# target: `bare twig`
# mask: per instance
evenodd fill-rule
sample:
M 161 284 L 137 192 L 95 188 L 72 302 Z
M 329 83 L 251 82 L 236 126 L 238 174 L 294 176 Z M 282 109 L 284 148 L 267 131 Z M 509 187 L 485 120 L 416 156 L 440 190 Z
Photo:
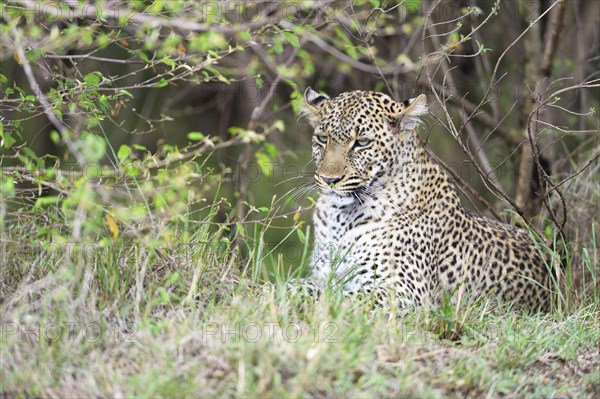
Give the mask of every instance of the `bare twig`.
M 564 13 L 565 1 L 558 1 L 550 22 L 543 54 L 541 66 L 536 70 L 537 62 L 537 53 L 541 44 L 539 34 L 532 34 L 525 43 L 528 56 L 526 67 L 526 81 L 536 81 L 535 90 L 526 101 L 526 105 L 523 109 L 527 114 L 527 120 L 525 126 L 525 132 L 529 142 L 529 146 L 522 146 L 516 195 L 517 203 L 525 207 L 533 214 L 537 212 L 540 202 L 544 204 L 550 218 L 557 228 L 560 235 L 564 240 L 563 230 L 567 217 L 567 211 L 563 196 L 559 191 L 559 197 L 561 201 L 562 217 L 559 221 L 546 194 L 546 185 L 551 184 L 549 177 L 540 160 L 541 152 L 538 146 L 538 127 L 539 113 L 544 103 L 531 107 L 534 101 L 540 102 L 546 82 L 550 76 L 553 57 L 558 43 L 558 39 L 562 25 L 562 20 Z M 531 173 L 532 166 L 537 172 L 537 179 L 540 192 L 533 194 L 534 188 Z
M 63 141 L 71 153 L 80 165 L 84 165 L 86 160 L 70 138 L 70 129 L 61 122 L 53 111 L 48 101 L 36 80 L 30 64 L 26 57 L 24 50 L 20 43 L 20 36 L 14 26 L 11 30 L 15 41 L 15 48 L 30 86 L 43 108 L 44 113 L 50 121 L 57 129 L 61 135 Z
M 256 129 L 259 120 L 269 102 L 272 98 L 277 87 L 281 81 L 282 77 L 279 72 L 270 86 L 268 93 L 259 105 L 256 106 L 252 112 L 251 117 L 248 123 L 248 130 L 252 131 Z M 240 221 L 244 221 L 246 216 L 244 202 L 249 183 L 248 179 L 239 177 L 239 196 L 236 207 L 237 212 L 237 216 Z M 244 150 L 241 157 L 239 171 L 247 170 L 247 168 L 255 150 L 252 145 L 248 144 Z M 299 48 L 294 48 L 284 65 L 287 66 L 291 65 L 297 54 Z
M 475 158 L 469 149 L 462 142 L 460 133 L 464 127 L 467 130 L 468 138 L 472 145 L 477 149 L 476 154 L 484 173 L 481 177 L 485 180 L 491 180 L 495 186 L 501 189 L 492 167 L 487 157 L 482 149 L 482 145 L 474 129 L 470 123 L 473 113 L 469 116 L 460 106 L 458 110 L 462 120 L 462 123 L 459 129 L 453 128 L 451 132 L 456 140 L 461 146 L 472 162 L 475 163 Z M 444 81 L 448 80 L 448 85 L 450 89 L 450 97 L 458 98 L 459 96 L 457 92 L 455 83 L 452 75 L 452 71 L 448 64 L 446 59 L 442 59 L 440 65 L 444 77 Z M 438 94 L 433 83 L 433 78 L 430 74 L 428 68 L 425 68 L 426 73 L 434 94 L 441 104 L 445 103 Z M 434 23 L 427 28 L 432 31 L 433 40 L 437 48 L 441 46 Z M 447 121 L 449 125 L 453 123 L 449 115 L 447 115 Z
M 563 231 L 566 223 L 568 214 L 564 196 L 559 189 L 563 184 L 580 174 L 588 167 L 597 160 L 600 153 L 596 152 L 586 163 L 586 164 L 575 173 L 561 181 L 557 184 L 553 184 L 547 173 L 542 166 L 540 162 L 540 152 L 534 139 L 535 135 L 532 128 L 534 117 L 538 119 L 541 109 L 554 100 L 559 94 L 574 90 L 579 90 L 587 88 L 596 88 L 600 87 L 599 78 L 590 82 L 572 86 L 558 90 L 547 96 L 545 100 L 536 105 L 529 115 L 527 123 L 527 133 L 530 146 L 533 152 L 533 159 L 535 161 L 542 192 L 538 193 L 542 199 L 552 221 L 557 228 L 560 236 L 564 239 L 564 235 Z M 556 191 L 561 202 L 562 217 L 559 221 L 549 201 L 549 195 L 552 191 Z
M 246 23 L 229 26 L 225 24 L 209 24 L 197 22 L 190 18 L 165 18 L 136 11 L 129 9 L 118 8 L 119 4 L 114 4 L 117 8 L 113 10 L 106 10 L 98 15 L 91 15 L 83 11 L 90 9 L 70 9 L 68 13 L 58 7 L 40 7 L 39 2 L 31 0 L 19 0 L 15 1 L 29 11 L 52 17 L 54 20 L 77 19 L 94 20 L 100 17 L 110 20 L 117 20 L 121 17 L 126 17 L 130 22 L 140 24 L 149 24 L 155 27 L 162 27 L 174 29 L 185 32 L 206 32 L 210 31 L 222 33 L 237 33 L 241 31 L 251 30 L 260 28 L 271 23 L 274 18 L 263 15 Z

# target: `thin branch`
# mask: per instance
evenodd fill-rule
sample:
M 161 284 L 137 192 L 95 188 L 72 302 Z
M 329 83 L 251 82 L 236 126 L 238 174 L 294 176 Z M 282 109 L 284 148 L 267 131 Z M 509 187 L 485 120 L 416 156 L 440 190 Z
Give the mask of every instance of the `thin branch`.
M 63 141 L 71 153 L 80 165 L 84 165 L 86 160 L 70 138 L 70 129 L 61 122 L 53 111 L 48 101 L 36 80 L 32 69 L 24 50 L 20 43 L 20 36 L 13 25 L 12 32 L 15 42 L 15 48 L 18 55 L 28 81 L 31 88 L 35 94 L 43 108 L 43 111 L 51 122 L 57 129 L 61 135 Z
M 252 112 L 251 117 L 248 123 L 248 130 L 255 130 L 259 119 L 264 112 L 268 103 L 272 98 L 277 87 L 281 81 L 282 77 L 279 72 L 270 87 L 268 93 L 260 104 L 256 106 Z M 247 179 L 241 178 L 240 177 L 239 196 L 236 207 L 239 220 L 244 220 L 246 214 L 244 205 L 245 195 L 249 183 Z M 241 157 L 240 166 L 240 170 L 246 170 L 251 159 L 254 149 L 252 145 L 247 145 Z M 292 52 L 284 64 L 286 67 L 291 65 L 297 54 L 299 48 L 293 48 Z
M 165 18 L 136 11 L 129 9 L 120 9 L 117 3 L 116 9 L 108 9 L 95 15 L 83 12 L 86 10 L 71 9 L 67 12 L 60 8 L 56 7 L 40 7 L 39 1 L 27 0 L 16 0 L 17 3 L 23 6 L 26 10 L 51 17 L 55 20 L 76 19 L 82 19 L 86 20 L 103 18 L 109 20 L 117 20 L 122 17 L 126 18 L 131 22 L 142 24 L 148 24 L 154 27 L 164 27 L 174 29 L 185 32 L 209 32 L 230 33 L 234 34 L 242 31 L 258 29 L 271 23 L 274 18 L 263 15 L 258 18 L 252 18 L 258 22 L 252 22 L 230 26 L 223 24 L 207 24 L 199 22 L 195 22 L 193 18 L 186 17 L 170 18 Z
M 597 161 L 600 156 L 600 151 L 598 151 L 593 155 L 592 155 L 588 161 L 577 171 L 571 175 L 561 181 L 555 185 L 549 190 L 548 190 L 546 194 L 550 194 L 550 193 L 566 183 L 583 172 L 590 166 L 595 162 Z
M 489 96 L 492 89 L 498 82 L 496 80 L 497 74 L 501 63 L 506 55 L 527 33 L 537 23 L 558 4 L 565 0 L 556 0 L 548 9 L 532 22 L 523 31 L 501 54 L 496 62 L 492 75 L 490 79 L 490 84 L 487 88 L 482 101 L 478 104 L 474 110 L 476 113 L 483 105 L 485 99 Z
M 396 73 L 406 73 L 414 70 L 417 68 L 401 63 L 394 63 L 394 64 L 382 67 L 378 67 L 355 60 L 333 46 L 330 45 L 318 36 L 311 34 L 306 35 L 307 40 L 318 46 L 320 48 L 333 56 L 343 62 L 349 64 L 355 68 L 364 72 L 373 73 L 377 74 L 381 73 L 385 75 L 392 75 Z
M 485 172 L 485 178 L 493 180 L 496 186 L 500 186 L 494 173 L 490 163 L 487 157 L 483 151 L 481 151 L 481 143 L 474 129 L 470 123 L 472 116 L 468 116 L 464 109 L 459 108 L 459 113 L 461 117 L 462 123 L 459 130 L 452 133 L 457 141 L 460 141 L 460 133 L 464 127 L 467 130 L 468 138 L 472 145 L 478 149 L 476 155 L 482 165 L 482 168 Z M 450 89 L 451 97 L 458 97 L 455 83 L 452 74 L 452 68 L 449 67 L 446 59 L 443 59 L 440 64 L 444 78 L 444 83 L 447 79 Z M 434 37 L 433 40 L 436 46 L 440 48 L 441 44 L 437 37 Z M 427 28 L 435 34 L 437 33 L 435 27 L 431 26 Z M 470 157 L 472 162 L 476 162 L 470 151 L 467 152 Z M 429 71 L 427 70 L 429 81 L 433 83 L 433 78 L 429 75 Z M 449 123 L 451 123 L 451 119 L 449 117 Z

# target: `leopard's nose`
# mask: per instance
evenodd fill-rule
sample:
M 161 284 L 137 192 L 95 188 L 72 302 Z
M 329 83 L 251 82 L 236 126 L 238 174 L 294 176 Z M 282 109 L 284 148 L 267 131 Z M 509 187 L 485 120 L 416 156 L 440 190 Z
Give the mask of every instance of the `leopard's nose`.
M 320 178 L 328 185 L 335 184 L 343 179 L 339 176 L 326 176 L 320 175 Z

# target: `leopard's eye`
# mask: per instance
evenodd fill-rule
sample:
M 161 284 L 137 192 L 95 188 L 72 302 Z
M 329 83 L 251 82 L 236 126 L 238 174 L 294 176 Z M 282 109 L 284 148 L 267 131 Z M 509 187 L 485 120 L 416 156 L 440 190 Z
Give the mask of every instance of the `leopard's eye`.
M 327 144 L 328 140 L 328 136 L 324 134 L 317 134 L 316 137 L 317 141 L 322 144 Z
M 354 144 L 354 147 L 364 147 L 370 144 L 372 140 L 364 138 L 362 139 L 356 140 Z

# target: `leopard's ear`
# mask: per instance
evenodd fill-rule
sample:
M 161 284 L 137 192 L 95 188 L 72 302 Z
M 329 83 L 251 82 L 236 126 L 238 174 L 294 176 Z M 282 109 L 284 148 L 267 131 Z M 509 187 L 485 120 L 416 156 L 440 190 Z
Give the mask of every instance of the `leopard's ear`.
M 304 93 L 304 106 L 302 112 L 302 114 L 306 116 L 313 127 L 318 121 L 320 117 L 320 112 L 322 104 L 327 100 L 329 100 L 330 97 L 325 94 L 322 94 L 315 91 L 309 86 Z
M 418 97 L 406 100 L 402 103 L 404 108 L 401 112 L 404 116 L 417 117 L 424 115 L 428 113 L 427 98 L 425 94 L 418 95 Z
M 392 116 L 400 125 L 400 130 L 413 130 L 421 121 L 420 117 L 428 113 L 427 98 L 424 94 L 418 95 L 418 97 L 406 100 L 397 104 L 396 110 Z

